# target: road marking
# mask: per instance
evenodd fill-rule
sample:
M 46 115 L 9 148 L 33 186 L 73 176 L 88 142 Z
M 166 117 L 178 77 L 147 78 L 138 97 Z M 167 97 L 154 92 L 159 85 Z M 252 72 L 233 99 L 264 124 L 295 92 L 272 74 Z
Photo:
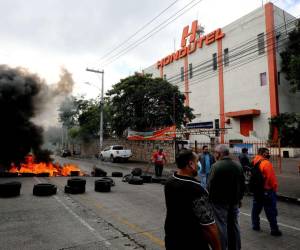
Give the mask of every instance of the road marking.
M 278 225 L 284 227 L 298 231 L 300 231 L 300 228 L 299 228 L 292 226 L 282 223 L 278 223 Z M 240 213 L 240 214 L 250 217 L 251 217 L 251 215 L 247 213 L 241 212 Z M 262 221 L 268 222 L 268 220 L 264 218 L 261 218 Z
M 88 203 L 92 204 L 90 205 L 94 204 L 94 206 L 100 210 L 104 210 L 110 214 L 114 219 L 134 230 L 137 233 L 144 236 L 149 239 L 154 243 L 163 248 L 165 247 L 164 241 L 161 239 L 153 235 L 152 233 L 148 232 L 147 232 L 138 226 L 134 224 L 114 213 L 105 208 L 102 204 L 91 199 L 86 197 L 85 198 L 81 197 L 84 200 Z
M 56 202 L 58 202 L 72 215 L 81 223 L 87 228 L 88 228 L 90 232 L 94 234 L 99 240 L 104 242 L 105 244 L 105 245 L 109 246 L 112 244 L 103 237 L 91 226 L 82 218 L 79 216 L 69 207 L 60 199 L 56 196 L 54 196 L 52 197 L 58 201 Z M 39 183 L 43 183 L 36 177 L 33 178 Z

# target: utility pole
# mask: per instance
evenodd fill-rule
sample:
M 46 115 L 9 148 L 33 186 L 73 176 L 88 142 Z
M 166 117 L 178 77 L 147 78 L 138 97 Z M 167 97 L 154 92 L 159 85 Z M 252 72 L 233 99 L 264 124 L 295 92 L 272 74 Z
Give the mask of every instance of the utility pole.
M 99 126 L 100 128 L 99 135 L 100 133 L 99 140 L 99 150 L 101 151 L 103 144 L 103 108 L 104 84 L 104 70 L 101 71 L 92 69 L 86 68 L 86 72 L 87 71 L 95 73 L 102 74 L 101 94 L 100 101 L 100 122 Z

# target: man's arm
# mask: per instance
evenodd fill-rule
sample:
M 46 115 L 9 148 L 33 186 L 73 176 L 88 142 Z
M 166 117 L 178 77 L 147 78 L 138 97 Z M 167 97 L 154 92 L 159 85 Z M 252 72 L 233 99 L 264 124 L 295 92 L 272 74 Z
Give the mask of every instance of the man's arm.
M 153 153 L 151 157 L 151 162 L 154 163 L 155 161 L 155 159 L 156 153 Z
M 212 248 L 213 250 L 217 250 L 221 249 L 221 245 L 219 237 L 219 233 L 214 219 L 214 214 L 211 206 L 208 201 L 208 196 L 206 192 L 204 192 L 200 197 L 196 198 L 193 202 L 193 211 L 198 221 L 198 222 L 201 226 L 201 232 L 204 238 L 207 242 Z
M 213 250 L 221 250 L 221 244 L 220 242 L 218 229 L 215 223 L 213 224 L 212 224 L 205 226 L 202 227 L 202 232 L 204 237 Z

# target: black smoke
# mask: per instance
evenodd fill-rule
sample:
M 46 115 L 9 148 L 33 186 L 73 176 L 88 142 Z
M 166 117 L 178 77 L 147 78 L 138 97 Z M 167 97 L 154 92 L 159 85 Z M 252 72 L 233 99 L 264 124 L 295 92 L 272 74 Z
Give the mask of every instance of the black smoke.
M 26 155 L 31 152 L 41 152 L 41 146 L 43 142 L 43 129 L 32 122 L 31 119 L 35 116 L 37 104 L 36 99 L 41 90 L 43 84 L 39 77 L 33 74 L 29 73 L 25 70 L 20 68 L 11 68 L 5 65 L 0 65 L 0 167 L 8 169 L 12 163 L 18 164 L 23 161 Z

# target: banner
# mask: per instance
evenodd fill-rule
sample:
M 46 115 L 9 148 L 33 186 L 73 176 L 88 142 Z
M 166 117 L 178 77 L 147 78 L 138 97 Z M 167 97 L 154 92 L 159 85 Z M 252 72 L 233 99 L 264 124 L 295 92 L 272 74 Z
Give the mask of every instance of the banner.
M 135 131 L 129 129 L 128 131 L 128 135 L 127 139 L 130 140 L 152 140 L 150 141 L 157 140 L 162 140 L 164 141 L 168 140 L 172 140 L 175 138 L 176 134 L 176 126 L 171 126 L 166 128 L 154 131 L 141 132 Z

